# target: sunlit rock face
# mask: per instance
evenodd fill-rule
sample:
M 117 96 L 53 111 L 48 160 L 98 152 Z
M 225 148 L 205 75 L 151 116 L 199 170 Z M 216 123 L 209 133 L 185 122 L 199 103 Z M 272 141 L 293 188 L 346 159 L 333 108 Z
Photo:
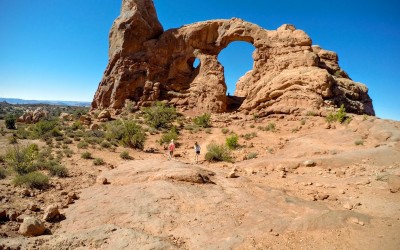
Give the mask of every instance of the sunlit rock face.
M 194 110 L 200 112 L 224 112 L 233 110 L 244 111 L 261 115 L 278 114 L 304 114 L 311 111 L 317 114 L 324 114 L 333 107 L 344 104 L 347 111 L 359 114 L 375 115 L 367 87 L 363 84 L 352 81 L 346 73 L 339 67 L 337 54 L 312 45 L 312 40 L 304 31 L 296 29 L 293 25 L 283 25 L 276 30 L 266 30 L 257 25 L 235 18 L 228 20 L 214 20 L 196 23 L 164 31 L 157 17 L 153 1 L 149 0 L 123 0 L 120 16 L 115 20 L 109 35 L 109 62 L 93 100 L 92 109 L 121 109 L 129 101 L 136 108 L 149 105 L 156 100 L 164 101 L 179 108 Z M 226 96 L 227 89 L 224 74 L 224 68 L 218 60 L 218 54 L 233 41 L 244 41 L 252 44 L 255 48 L 253 55 L 253 68 L 237 82 L 235 96 Z M 196 58 L 201 62 L 197 67 L 192 66 Z

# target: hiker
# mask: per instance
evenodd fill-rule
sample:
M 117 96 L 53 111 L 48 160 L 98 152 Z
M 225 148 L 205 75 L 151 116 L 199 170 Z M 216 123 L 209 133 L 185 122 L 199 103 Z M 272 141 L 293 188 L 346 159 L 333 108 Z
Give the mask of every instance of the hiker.
M 168 160 L 171 160 L 173 156 L 173 154 L 175 147 L 174 140 L 172 139 L 168 147 L 169 152 L 168 156 Z
M 201 148 L 197 141 L 196 141 L 194 146 L 195 154 L 195 161 L 196 165 L 198 161 L 198 155 L 199 157 Z

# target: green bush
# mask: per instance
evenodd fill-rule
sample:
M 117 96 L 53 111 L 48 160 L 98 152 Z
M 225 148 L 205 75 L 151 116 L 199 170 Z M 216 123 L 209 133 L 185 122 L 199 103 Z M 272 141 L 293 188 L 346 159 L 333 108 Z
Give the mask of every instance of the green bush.
M 153 106 L 144 108 L 142 110 L 145 114 L 144 118 L 145 118 L 147 124 L 152 127 L 157 129 L 161 128 L 165 128 L 169 126 L 172 121 L 176 119 L 177 115 L 176 111 L 174 107 L 167 107 L 164 103 L 160 102 L 156 102 Z
M 167 143 L 168 143 L 173 139 L 175 141 L 179 140 L 178 139 L 178 135 L 176 126 L 175 128 L 174 126 L 171 130 L 164 134 L 162 136 L 159 143 L 160 143 L 160 145 Z
M 102 146 L 100 147 L 106 148 L 110 148 L 111 147 L 111 143 L 107 141 L 103 141 L 100 145 Z
M 47 170 L 49 171 L 50 175 L 54 176 L 63 177 L 68 177 L 68 169 L 64 166 L 60 165 L 58 162 L 52 161 L 51 164 L 48 165 Z
M 16 172 L 21 175 L 26 174 L 28 173 L 36 170 L 34 164 L 35 164 L 35 160 L 38 159 L 39 151 L 38 146 L 35 144 L 31 144 L 27 146 L 21 146 L 23 147 L 16 146 L 12 149 L 7 151 L 6 156 L 5 158 L 8 165 L 10 167 Z
M 255 132 L 251 132 L 253 133 L 247 133 L 241 136 L 246 140 L 249 140 L 255 137 L 257 137 L 257 133 Z
M 26 139 L 30 137 L 30 132 L 28 131 L 23 127 L 19 126 L 16 133 L 19 139 Z
M 194 118 L 194 123 L 198 126 L 205 128 L 211 127 L 211 114 L 207 113 L 204 114 L 199 116 L 198 116 Z
M 221 131 L 223 134 L 227 134 L 230 130 L 226 128 L 222 128 Z
M 94 164 L 94 165 L 98 166 L 99 165 L 104 165 L 105 163 L 103 159 L 101 158 L 95 158 L 93 162 Z
M 257 158 L 258 154 L 259 153 L 253 152 L 252 152 L 248 154 L 247 153 L 246 158 L 247 160 Z
M 32 134 L 34 138 L 38 138 L 45 139 L 49 137 L 60 137 L 63 135 L 62 134 L 57 126 L 58 126 L 58 121 L 56 120 L 40 120 L 39 122 L 35 124 L 32 128 Z
M 364 141 L 362 140 L 357 140 L 353 143 L 355 143 L 355 145 L 360 146 L 358 145 L 363 145 L 364 143 Z
M 5 179 L 7 176 L 7 170 L 5 168 L 1 167 L 0 168 L 0 179 Z
M 128 160 L 134 159 L 129 155 L 129 152 L 125 151 L 124 151 L 120 153 L 120 157 L 123 159 Z
M 229 149 L 235 149 L 239 146 L 238 141 L 238 135 L 234 134 L 226 138 L 226 144 Z
M 128 147 L 142 149 L 144 148 L 144 143 L 146 139 L 146 135 L 141 126 L 139 126 L 136 122 L 132 121 L 123 121 L 119 120 L 110 123 L 107 128 L 106 138 L 111 141 L 114 140 L 120 141 L 121 144 Z
M 8 143 L 11 144 L 17 144 L 18 142 L 17 137 L 13 135 L 12 135 L 8 137 Z
M 89 145 L 88 143 L 84 141 L 80 141 L 77 145 L 78 148 L 87 149 Z
M 17 175 L 14 179 L 13 181 L 14 185 L 19 186 L 25 186 L 29 188 L 44 189 L 49 185 L 49 177 L 39 172 L 31 172 L 23 175 Z
M 270 123 L 266 126 L 265 127 L 259 126 L 258 125 L 258 129 L 264 131 L 268 131 L 275 132 L 276 128 L 276 127 L 275 123 L 271 123 L 273 122 Z
M 85 152 L 81 154 L 81 158 L 86 159 L 92 159 L 92 156 L 90 152 Z
M 71 126 L 72 130 L 76 131 L 76 130 L 84 128 L 83 127 L 83 126 L 81 122 L 79 121 L 74 122 Z
M 16 119 L 15 117 L 11 115 L 7 115 L 5 119 L 5 124 L 7 129 L 16 129 L 15 123 L 16 125 Z
M 342 123 L 348 118 L 347 114 L 345 110 L 344 104 L 342 104 L 338 111 L 334 113 L 330 113 L 326 118 L 326 120 L 328 123 L 337 122 Z
M 230 151 L 225 145 L 221 145 L 217 144 L 214 142 L 210 143 L 212 144 L 207 145 L 207 152 L 205 156 L 205 159 L 210 162 L 215 161 L 222 161 L 231 162 L 233 161 L 232 158 Z

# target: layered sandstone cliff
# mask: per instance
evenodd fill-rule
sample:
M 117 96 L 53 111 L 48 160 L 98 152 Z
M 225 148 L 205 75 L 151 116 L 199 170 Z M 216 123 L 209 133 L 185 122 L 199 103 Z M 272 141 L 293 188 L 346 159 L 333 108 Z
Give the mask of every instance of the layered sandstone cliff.
M 122 109 L 128 100 L 134 102 L 136 107 L 147 106 L 156 100 L 165 101 L 178 107 L 197 110 L 199 112 L 225 112 L 234 107 L 241 111 L 246 111 L 263 115 L 278 113 L 289 114 L 299 114 L 311 111 L 323 114 L 327 109 L 344 104 L 347 111 L 362 114 L 375 115 L 366 85 L 352 81 L 346 73 L 339 67 L 337 54 L 312 45 L 312 40 L 304 31 L 296 29 L 293 25 L 283 25 L 276 30 L 266 30 L 254 24 L 235 18 L 228 20 L 213 20 L 186 25 L 180 28 L 164 31 L 157 17 L 153 1 L 149 0 L 123 0 L 121 14 L 114 23 L 110 32 L 109 63 L 94 98 L 92 105 L 92 109 Z M 218 60 L 218 54 L 233 41 L 245 41 L 255 46 L 253 69 L 244 75 L 237 83 L 235 97 L 227 97 L 223 66 Z M 198 67 L 192 66 L 196 58 L 201 61 Z

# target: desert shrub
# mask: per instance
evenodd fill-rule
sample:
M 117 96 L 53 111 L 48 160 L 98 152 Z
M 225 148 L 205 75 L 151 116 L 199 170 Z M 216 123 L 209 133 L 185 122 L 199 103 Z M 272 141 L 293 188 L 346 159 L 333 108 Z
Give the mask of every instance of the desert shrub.
M 247 153 L 246 158 L 247 160 L 257 158 L 258 154 L 259 153 L 253 152 L 252 152 L 248 154 Z
M 73 141 L 72 140 L 68 138 L 64 138 L 63 142 L 65 143 L 63 144 L 72 144 Z
M 212 144 L 207 145 L 207 152 L 205 155 L 205 159 L 210 162 L 215 161 L 221 161 L 232 162 L 232 157 L 229 148 L 228 148 L 224 145 L 220 145 L 215 143 L 215 142 L 210 143 Z
M 268 131 L 275 132 L 276 128 L 276 127 L 275 123 L 271 122 L 269 123 L 268 124 L 268 125 L 264 127 L 260 126 L 256 127 L 260 130 L 264 131 Z
M 12 135 L 7 138 L 9 144 L 17 144 L 18 142 L 17 137 L 14 135 Z
M 104 165 L 105 163 L 103 159 L 101 158 L 95 158 L 93 162 L 94 164 L 94 165 L 98 166 L 99 165 Z
M 90 152 L 85 152 L 81 154 L 81 158 L 86 159 L 92 159 L 92 156 Z
M 355 145 L 360 146 L 358 145 L 363 145 L 364 143 L 364 141 L 362 140 L 357 140 L 353 143 L 355 143 Z
M 143 149 L 145 140 L 146 139 L 146 135 L 142 128 L 136 122 L 132 121 L 123 121 L 119 120 L 110 123 L 107 128 L 106 138 L 110 141 L 115 140 L 120 141 L 121 144 L 125 146 L 134 148 Z
M 347 114 L 345 110 L 344 104 L 343 103 L 337 112 L 331 113 L 326 117 L 326 121 L 329 123 L 336 122 L 342 123 L 348 118 Z
M 35 144 L 31 144 L 27 146 L 21 146 L 23 147 L 16 146 L 12 149 L 7 151 L 6 156 L 6 162 L 8 165 L 10 167 L 16 172 L 21 175 L 26 174 L 28 173 L 36 170 L 34 164 L 36 159 L 38 158 L 39 152 L 38 146 Z
M 194 124 L 196 124 L 198 126 L 205 128 L 211 127 L 211 114 L 209 113 L 205 113 L 202 115 L 198 116 L 194 118 Z
M 74 153 L 71 149 L 67 148 L 63 150 L 64 153 L 66 157 L 71 158 Z
M 317 116 L 317 113 L 313 111 L 308 111 L 306 114 L 306 116 Z
M 256 125 L 252 124 L 251 123 L 250 128 L 254 128 L 255 126 Z
M 120 153 L 120 157 L 123 159 L 127 160 L 131 160 L 132 158 L 129 154 L 129 152 L 125 151 L 124 151 Z
M 251 132 L 253 133 L 247 133 L 241 136 L 246 140 L 249 140 L 255 137 L 257 137 L 257 133 L 255 132 Z
M 12 115 L 7 115 L 5 119 L 5 125 L 7 129 L 16 129 L 16 125 L 15 127 L 16 122 L 16 118 Z
M 46 169 L 49 171 L 50 175 L 54 176 L 63 177 L 68 177 L 68 169 L 64 166 L 60 165 L 58 162 L 54 161 L 50 161 Z
M 172 139 L 177 142 L 178 138 L 177 128 L 175 126 L 171 128 L 172 129 L 167 132 L 168 133 L 163 134 L 159 142 L 160 144 L 161 145 L 165 143 L 169 143 Z
M 221 131 L 223 134 L 227 134 L 230 130 L 226 128 L 222 128 Z
M 49 186 L 49 177 L 45 175 L 42 173 L 35 171 L 36 172 L 32 172 L 22 175 L 17 175 L 14 179 L 13 181 L 14 185 L 19 186 L 25 186 L 29 188 L 43 189 Z
M 5 179 L 7 176 L 7 172 L 5 168 L 1 167 L 0 168 L 0 179 Z
M 110 142 L 106 141 L 103 141 L 100 145 L 102 146 L 100 147 L 106 148 L 110 148 L 112 146 Z
M 83 126 L 81 122 L 79 121 L 75 121 L 71 126 L 72 130 L 77 131 L 75 130 L 82 129 L 83 127 Z
M 239 146 L 238 141 L 238 135 L 234 134 L 226 138 L 226 144 L 229 149 L 235 149 Z
M 60 137 L 63 135 L 62 134 L 57 126 L 58 124 L 57 120 L 40 120 L 39 122 L 35 124 L 32 128 L 32 134 L 34 138 L 38 138 L 45 139 L 49 137 Z
M 80 141 L 77 145 L 78 148 L 87 149 L 89 145 L 88 143 L 84 141 Z
M 25 127 L 23 127 L 19 126 L 16 133 L 18 137 L 18 138 L 22 139 L 26 139 L 30 137 L 30 132 L 25 129 Z
M 160 102 L 156 102 L 153 106 L 144 108 L 142 109 L 145 115 L 144 116 L 145 119 L 147 124 L 152 127 L 157 129 L 161 128 L 165 128 L 169 126 L 172 121 L 177 117 L 177 114 L 175 108 L 166 106 L 164 103 Z
M 88 111 L 88 109 L 80 108 L 82 109 L 77 109 L 72 113 L 74 114 L 72 114 L 75 119 L 79 119 L 82 115 L 86 115 Z
M 212 134 L 212 130 L 210 128 L 206 128 L 205 131 L 205 133 L 210 134 Z
M 305 125 L 306 123 L 306 119 L 302 118 L 304 119 L 301 119 L 300 123 L 301 125 Z

